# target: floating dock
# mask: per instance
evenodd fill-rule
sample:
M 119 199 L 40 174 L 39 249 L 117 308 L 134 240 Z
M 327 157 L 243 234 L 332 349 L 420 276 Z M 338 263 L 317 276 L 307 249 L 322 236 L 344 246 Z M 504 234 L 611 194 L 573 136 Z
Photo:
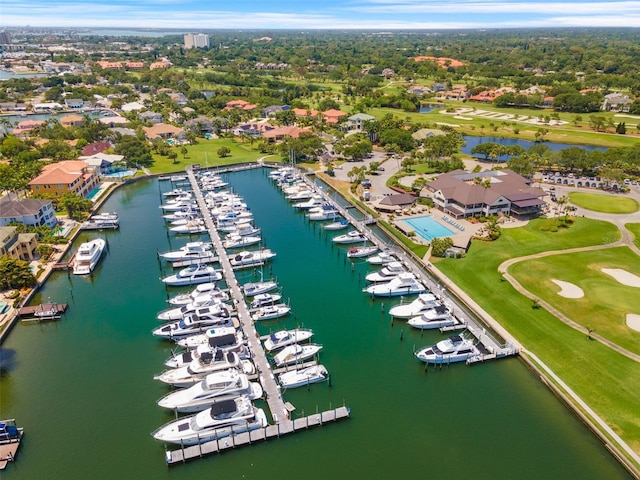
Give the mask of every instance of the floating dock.
M 21 320 L 26 321 L 39 321 L 59 319 L 66 311 L 68 307 L 67 303 L 62 304 L 50 303 L 46 303 L 37 305 L 18 308 L 18 314 Z

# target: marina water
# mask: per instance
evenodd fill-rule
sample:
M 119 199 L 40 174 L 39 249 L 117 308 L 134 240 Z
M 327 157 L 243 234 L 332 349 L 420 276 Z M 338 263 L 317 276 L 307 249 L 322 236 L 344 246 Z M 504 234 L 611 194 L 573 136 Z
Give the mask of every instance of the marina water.
M 288 319 L 258 325 L 261 333 L 298 325 L 314 329 L 314 341 L 325 346 L 319 357 L 331 374 L 331 381 L 285 392 L 284 398 L 295 406 L 294 418 L 346 404 L 352 409 L 350 419 L 169 468 L 164 463 L 164 448 L 149 433 L 175 416 L 154 403 L 169 389 L 153 379 L 171 352 L 169 343 L 152 337 L 156 312 L 166 307 L 167 292 L 159 278 L 170 270 L 158 260 L 156 254 L 183 245 L 189 238 L 169 235 L 159 209 L 160 191 L 172 188 L 156 180 L 145 180 L 117 190 L 102 210 L 119 212 L 120 231 L 82 233 L 73 246 L 98 235 L 108 239 L 108 253 L 90 277 L 68 276 L 66 272 L 55 272 L 34 301 L 68 301 L 71 307 L 59 322 L 17 325 L 3 346 L 0 382 L 0 418 L 16 418 L 26 431 L 18 459 L 3 475 L 16 480 L 62 479 L 66 480 L 248 478 L 265 480 L 304 477 L 309 479 L 344 478 L 389 479 L 393 478 L 556 479 L 616 479 L 631 478 L 595 438 L 516 358 L 467 367 L 463 364 L 426 369 L 411 353 L 444 337 L 438 332 L 416 332 L 400 321 L 392 322 L 386 312 L 394 301 L 373 301 L 361 292 L 368 267 L 364 261 L 353 264 L 345 258 L 346 248 L 332 245 L 330 234 L 294 210 L 261 169 L 228 174 L 227 178 L 251 208 L 266 245 L 278 254 L 271 266 L 264 269 L 264 276 L 276 276 L 294 312 Z M 240 283 L 259 278 L 259 273 L 251 270 L 238 273 Z

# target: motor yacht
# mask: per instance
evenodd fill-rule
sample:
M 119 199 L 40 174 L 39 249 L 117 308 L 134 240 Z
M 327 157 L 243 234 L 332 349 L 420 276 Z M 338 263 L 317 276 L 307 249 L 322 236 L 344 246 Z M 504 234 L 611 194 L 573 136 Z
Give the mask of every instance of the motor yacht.
M 364 258 L 374 254 L 378 251 L 378 246 L 362 246 L 360 247 L 356 247 L 350 248 L 347 252 L 347 258 Z
M 254 296 L 249 307 L 253 309 L 256 308 L 263 307 L 268 305 L 272 305 L 278 302 L 282 298 L 281 294 L 262 293 Z
M 269 334 L 267 338 L 264 341 L 264 347 L 267 352 L 275 351 L 295 343 L 300 343 L 310 339 L 313 335 L 313 331 L 309 329 L 294 329 L 290 330 L 282 330 Z
M 415 300 L 409 303 L 399 304 L 390 308 L 389 313 L 392 317 L 399 318 L 410 318 L 419 315 L 429 309 L 434 308 L 440 305 L 440 303 L 436 296 L 430 293 L 422 293 Z
M 347 228 L 350 224 L 350 222 L 346 219 L 342 218 L 340 219 L 336 219 L 331 223 L 324 225 L 324 230 L 333 231 L 341 230 Z
M 174 369 L 168 369 L 153 378 L 167 384 L 177 387 L 188 387 L 193 385 L 206 377 L 208 374 L 234 368 L 248 375 L 255 374 L 255 366 L 248 360 L 242 360 L 236 352 L 227 352 L 217 351 L 211 356 L 202 356 L 192 361 L 189 365 Z
M 439 305 L 421 313 L 420 315 L 410 318 L 407 322 L 411 327 L 419 329 L 433 329 L 455 325 L 457 322 L 453 316 L 449 308 L 443 305 Z
M 259 321 L 268 320 L 279 318 L 284 316 L 290 313 L 291 307 L 285 304 L 281 303 L 280 304 L 268 305 L 261 307 L 257 309 L 251 314 L 251 318 L 255 321 Z
M 203 219 L 197 218 L 198 219 L 191 220 L 182 225 L 179 225 L 169 228 L 169 230 L 175 233 L 182 234 L 194 234 L 207 232 L 207 227 Z
M 367 293 L 373 296 L 382 297 L 388 297 L 406 295 L 417 294 L 426 292 L 426 288 L 419 282 L 417 280 L 414 275 L 408 272 L 400 274 L 389 282 L 372 284 L 365 288 L 363 292 Z
M 398 259 L 389 252 L 387 251 L 380 251 L 377 255 L 367 258 L 367 262 L 372 265 L 385 265 L 390 262 L 396 261 Z
M 426 347 L 420 350 L 415 353 L 416 358 L 426 363 L 437 364 L 465 361 L 470 358 L 480 353 L 471 338 L 465 338 L 464 335 L 454 335 L 431 346 Z
M 278 379 L 280 384 L 284 388 L 295 388 L 315 383 L 321 382 L 327 379 L 328 372 L 323 365 L 313 365 L 307 367 L 285 372 L 279 375 Z
M 262 249 L 254 251 L 241 251 L 230 257 L 230 264 L 235 269 L 257 266 L 261 265 L 277 255 L 269 249 L 262 248 Z
M 228 334 L 215 337 L 215 342 L 211 345 L 207 343 L 199 345 L 195 348 L 172 354 L 165 362 L 165 366 L 172 368 L 178 368 L 190 364 L 191 361 L 204 355 L 214 355 L 217 350 L 225 352 L 236 352 L 240 358 L 248 358 L 248 350 L 243 341 L 242 335 L 238 332 L 234 332 Z M 224 328 L 233 328 L 231 327 L 221 327 Z
M 280 367 L 297 363 L 301 363 L 317 354 L 322 348 L 322 346 L 317 344 L 307 344 L 305 345 L 294 344 L 287 346 L 274 356 L 273 360 L 276 366 Z
M 193 291 L 189 293 L 179 294 L 168 299 L 168 303 L 172 305 L 185 305 L 193 302 L 198 298 L 203 296 L 220 298 L 223 301 L 228 301 L 229 299 L 227 292 L 221 290 L 215 282 L 206 282 L 197 285 Z
M 359 243 L 363 242 L 368 241 L 367 236 L 359 231 L 354 230 L 349 233 L 333 237 L 332 241 L 335 243 L 342 244 Z
M 189 242 L 177 250 L 160 253 L 160 257 L 168 261 L 173 262 L 198 259 L 203 258 L 213 262 L 212 258 L 218 259 L 216 258 L 212 251 L 212 244 L 209 242 L 204 242 L 199 241 L 195 242 Z
M 196 348 L 201 345 L 208 345 L 212 347 L 229 343 L 235 339 L 240 343 L 244 343 L 244 339 L 240 333 L 233 327 L 214 327 L 208 329 L 202 333 L 181 338 L 176 340 L 177 344 L 182 347 L 191 349 Z
M 201 264 L 197 264 L 181 270 L 176 274 L 165 277 L 162 281 L 166 284 L 172 286 L 178 286 L 189 285 L 208 282 L 215 282 L 222 279 L 222 274 L 217 270 L 210 266 Z
M 220 298 L 209 295 L 204 295 L 195 298 L 194 301 L 184 305 L 164 310 L 158 313 L 157 320 L 164 321 L 179 320 L 190 314 L 202 311 L 207 307 L 207 313 L 217 311 L 228 310 L 229 306 L 224 303 Z
M 237 234 L 228 234 L 225 239 L 222 243 L 225 249 L 230 249 L 241 248 L 257 244 L 261 242 L 262 238 L 259 236 L 244 236 Z
M 314 194 L 309 200 L 302 202 L 294 203 L 293 206 L 295 208 L 302 211 L 311 209 L 311 208 L 319 206 L 325 203 L 322 195 Z
M 387 282 L 396 277 L 400 274 L 406 272 L 406 269 L 403 264 L 399 261 L 394 261 L 387 264 L 380 270 L 376 272 L 370 273 L 365 276 L 366 280 L 372 283 Z
M 318 207 L 313 207 L 309 212 L 307 216 L 310 221 L 318 221 L 333 220 L 339 217 L 340 213 L 338 209 L 329 203 L 325 203 Z
M 236 224 L 234 228 L 230 230 L 225 232 L 228 235 L 251 236 L 259 236 L 262 230 L 258 227 L 256 227 L 250 223 L 240 223 Z
M 73 274 L 78 275 L 86 275 L 91 273 L 101 258 L 102 255 L 106 246 L 106 240 L 99 238 L 95 239 L 81 244 L 74 257 L 73 264 Z
M 164 324 L 151 331 L 153 335 L 164 338 L 172 339 L 184 337 L 190 335 L 201 333 L 214 326 L 219 327 L 233 327 L 233 320 L 230 316 L 228 310 L 221 310 L 220 315 L 199 315 L 195 313 L 189 314 L 185 318 Z
M 242 288 L 244 295 L 248 297 L 252 297 L 260 294 L 269 292 L 278 288 L 278 283 L 275 281 L 261 281 L 257 282 L 250 282 L 243 285 Z

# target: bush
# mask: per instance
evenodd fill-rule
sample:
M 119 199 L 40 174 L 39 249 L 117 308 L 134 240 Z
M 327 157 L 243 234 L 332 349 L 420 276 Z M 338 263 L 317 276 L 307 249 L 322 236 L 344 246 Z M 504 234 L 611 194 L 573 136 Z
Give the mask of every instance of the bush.
M 432 251 L 432 255 L 436 257 L 445 257 L 446 251 L 453 246 L 453 240 L 447 237 L 445 238 L 434 238 L 431 243 Z

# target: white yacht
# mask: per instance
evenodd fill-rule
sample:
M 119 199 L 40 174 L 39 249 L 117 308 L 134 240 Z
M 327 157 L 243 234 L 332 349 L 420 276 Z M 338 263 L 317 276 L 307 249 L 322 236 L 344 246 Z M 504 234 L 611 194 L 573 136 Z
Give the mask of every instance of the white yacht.
M 342 218 L 340 219 L 336 219 L 331 223 L 324 225 L 323 229 L 327 230 L 332 231 L 342 230 L 346 228 L 350 225 L 350 222 L 346 219 Z
M 165 192 L 162 195 L 169 198 L 173 197 L 175 198 L 187 193 L 191 193 L 190 191 L 180 188 L 174 188 L 173 190 Z
M 250 382 L 247 375 L 232 369 L 207 375 L 204 379 L 189 388 L 176 390 L 162 397 L 157 403 L 160 407 L 167 408 L 182 413 L 190 413 L 202 411 L 216 402 L 233 399 L 239 396 L 247 396 L 251 401 L 261 397 L 263 393 L 262 387 L 256 382 Z
M 317 354 L 322 349 L 322 345 L 312 344 L 301 345 L 297 344 L 294 344 L 287 346 L 274 356 L 273 360 L 276 366 L 280 367 L 296 363 L 301 363 Z
M 264 341 L 264 347 L 267 352 L 278 350 L 292 344 L 303 342 L 309 339 L 313 336 L 313 331 L 309 329 L 293 329 L 291 330 L 281 330 L 270 334 Z
M 220 327 L 233 327 L 233 321 L 228 312 L 223 310 L 219 315 L 198 315 L 195 313 L 188 315 L 183 319 L 177 320 L 160 326 L 153 330 L 152 334 L 159 337 L 171 339 L 179 338 L 204 332 L 213 326 Z
M 172 368 L 179 368 L 188 364 L 195 359 L 208 355 L 213 356 L 216 351 L 231 352 L 237 353 L 240 358 L 248 358 L 248 352 L 242 336 L 239 332 L 234 332 L 227 335 L 217 336 L 212 344 L 202 344 L 193 349 L 191 349 L 172 354 L 165 362 L 165 366 Z M 234 328 L 232 327 L 221 327 L 224 328 Z
M 197 218 L 199 215 L 198 209 L 195 207 L 185 207 L 185 208 L 174 212 L 170 214 L 163 215 L 163 218 L 167 221 L 171 222 L 176 221 L 181 219 L 192 218 Z
M 333 237 L 332 241 L 335 243 L 342 244 L 359 243 L 364 242 L 368 240 L 367 236 L 359 231 L 354 230 L 349 233 Z
M 261 242 L 262 240 L 260 236 L 254 236 L 250 235 L 244 236 L 237 234 L 228 234 L 225 239 L 222 243 L 224 248 L 227 249 L 241 248 L 257 244 Z
M 462 335 L 454 335 L 431 346 L 426 347 L 420 350 L 415 353 L 416 358 L 424 362 L 435 364 L 448 363 L 464 361 L 478 354 L 479 351 L 471 338 L 466 338 Z
M 368 258 L 367 262 L 372 265 L 385 265 L 390 262 L 398 260 L 390 252 L 384 251 L 378 252 L 378 254 Z
M 205 378 L 207 374 L 230 369 L 235 368 L 248 375 L 255 374 L 255 366 L 248 360 L 241 360 L 238 354 L 234 352 L 227 352 L 217 351 L 211 356 L 204 356 L 193 360 L 189 365 L 174 369 L 168 369 L 153 378 L 176 387 L 188 387 L 196 383 Z
M 104 251 L 106 244 L 106 240 L 99 238 L 95 239 L 81 244 L 74 257 L 73 266 L 73 274 L 78 275 L 85 275 L 91 273 L 99 261 Z
M 282 298 L 281 294 L 262 293 L 254 296 L 251 302 L 250 307 L 252 309 L 274 304 L 278 302 Z
M 202 258 L 212 262 L 217 260 L 212 251 L 212 244 L 209 242 L 204 242 L 198 241 L 196 242 L 189 242 L 185 245 L 179 248 L 178 250 L 166 252 L 159 254 L 162 258 L 168 261 L 173 262 L 197 259 L 201 259 Z
M 398 261 L 393 261 L 395 262 L 390 262 L 384 266 L 381 270 L 367 274 L 365 278 L 368 281 L 374 283 L 384 282 L 388 282 L 402 273 L 406 272 L 406 270 L 402 263 Z
M 240 333 L 233 327 L 216 327 L 208 329 L 203 333 L 192 335 L 176 340 L 177 344 L 182 347 L 191 349 L 196 348 L 201 345 L 208 345 L 210 346 L 223 345 L 233 340 L 230 336 L 232 336 L 240 343 L 244 343 L 244 340 Z
M 168 285 L 177 286 L 189 285 L 208 282 L 215 282 L 222 279 L 222 275 L 219 271 L 208 265 L 197 264 L 181 270 L 176 274 L 165 277 L 162 281 Z
M 426 288 L 419 282 L 417 280 L 414 275 L 408 272 L 400 274 L 389 282 L 372 284 L 365 288 L 363 292 L 367 293 L 373 296 L 382 297 L 388 297 L 406 295 L 417 294 L 426 292 Z
M 269 292 L 278 288 L 278 283 L 274 281 L 261 281 L 257 282 L 250 282 L 243 285 L 242 288 L 244 295 L 248 297 L 252 297 L 260 294 Z
M 293 207 L 299 210 L 308 210 L 314 207 L 316 207 L 324 204 L 324 200 L 322 196 L 323 195 L 315 194 L 310 199 L 306 201 L 293 204 Z
M 254 251 L 241 251 L 230 257 L 230 264 L 234 269 L 258 266 L 263 264 L 277 255 L 269 249 L 262 248 L 262 249 Z
M 184 305 L 164 310 L 158 313 L 157 319 L 163 321 L 179 320 L 190 314 L 194 313 L 207 307 L 209 307 L 210 311 L 219 311 L 230 308 L 220 298 L 209 295 L 204 295 L 195 298 L 194 301 Z
M 450 309 L 444 305 L 440 305 L 422 312 L 420 315 L 410 318 L 407 322 L 409 326 L 419 329 L 433 329 L 455 325 L 457 322 L 451 313 Z
M 184 234 L 191 234 L 202 233 L 207 232 L 207 228 L 203 219 L 199 218 L 197 219 L 191 220 L 186 223 L 182 225 L 178 225 L 170 228 L 169 230 L 175 233 Z
M 389 313 L 392 317 L 399 318 L 410 318 L 419 315 L 429 309 L 434 308 L 440 305 L 440 303 L 436 296 L 430 293 L 422 293 L 415 300 L 409 303 L 399 304 L 390 308 Z
M 266 426 L 267 422 L 263 410 L 255 408 L 247 396 L 243 396 L 233 399 L 216 402 L 210 407 L 194 415 L 178 419 L 163 426 L 151 434 L 155 439 L 165 442 L 179 444 L 185 446 L 207 442 L 235 434 L 242 433 Z
M 250 236 L 259 236 L 262 230 L 258 227 L 256 227 L 250 223 L 240 223 L 235 225 L 234 229 L 224 232 L 229 235 Z
M 165 211 L 171 212 L 175 212 L 187 210 L 192 210 L 197 209 L 197 204 L 190 200 L 182 200 L 182 201 L 160 205 L 160 208 Z
M 307 216 L 310 221 L 318 221 L 333 220 L 339 217 L 340 213 L 338 209 L 329 203 L 325 203 L 320 206 L 311 208 Z
M 347 252 L 347 258 L 363 258 L 372 255 L 378 251 L 378 246 L 362 246 L 360 247 L 356 247 L 350 248 Z
M 281 373 L 278 379 L 281 386 L 285 388 L 295 388 L 308 385 L 314 383 L 322 382 L 327 378 L 328 372 L 323 365 L 313 365 L 311 366 Z
M 294 190 L 290 189 L 287 190 L 283 189 L 285 193 L 285 198 L 292 202 L 302 202 L 311 199 L 316 193 L 316 192 L 304 184 L 302 186 Z
M 268 305 L 258 308 L 251 314 L 251 318 L 255 321 L 259 321 L 268 320 L 274 319 L 282 317 L 286 315 L 291 311 L 291 307 L 285 304 L 281 303 L 280 304 Z
M 179 294 L 168 299 L 168 303 L 172 305 L 185 305 L 200 300 L 205 300 L 207 297 L 212 298 L 218 298 L 224 301 L 228 301 L 229 297 L 228 293 L 220 289 L 215 282 L 206 282 L 197 285 L 193 291 L 189 293 Z

